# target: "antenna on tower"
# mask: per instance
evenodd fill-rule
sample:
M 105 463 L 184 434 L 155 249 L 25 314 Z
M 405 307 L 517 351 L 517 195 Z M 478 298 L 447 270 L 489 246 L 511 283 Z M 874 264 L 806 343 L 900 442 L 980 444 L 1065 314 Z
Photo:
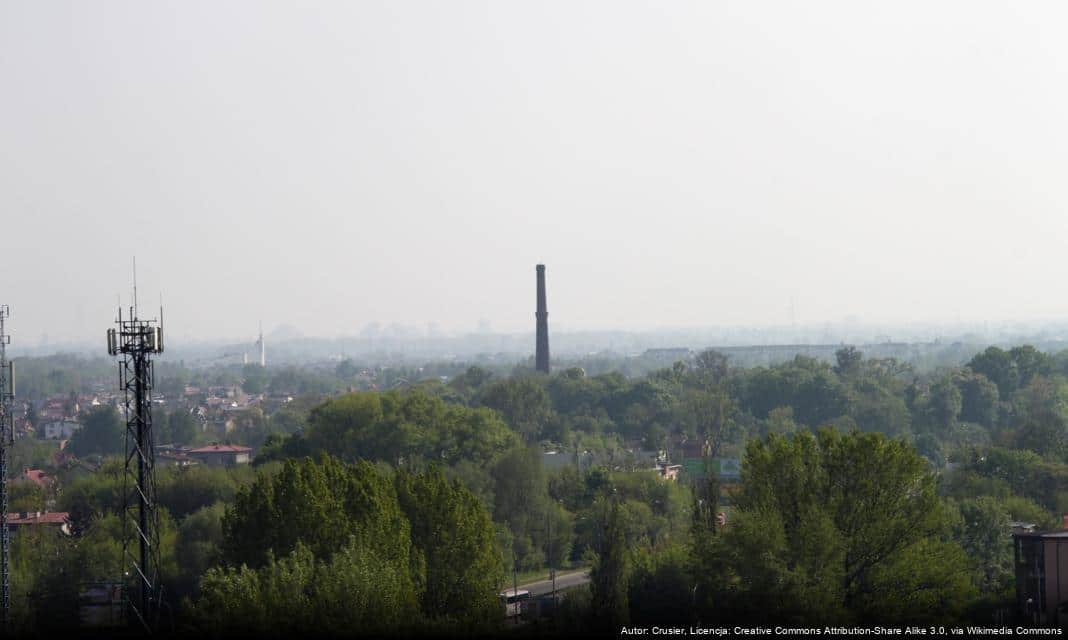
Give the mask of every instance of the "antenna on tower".
M 138 315 L 137 284 L 136 257 L 137 256 L 133 256 L 133 318 L 136 319 Z

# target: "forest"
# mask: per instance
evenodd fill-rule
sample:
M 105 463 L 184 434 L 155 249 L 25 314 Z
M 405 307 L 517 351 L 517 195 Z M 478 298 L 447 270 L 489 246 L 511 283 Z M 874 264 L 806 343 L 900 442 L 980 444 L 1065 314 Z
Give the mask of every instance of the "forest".
M 714 350 L 637 377 L 565 367 L 546 377 L 519 367 L 504 373 L 468 366 L 382 390 L 354 388 L 358 367 L 319 374 L 288 372 L 291 379 L 333 380 L 317 387 L 293 389 L 292 401 L 233 432 L 256 450 L 252 466 L 158 468 L 162 629 L 217 637 L 236 632 L 284 636 L 312 629 L 325 634 L 494 634 L 506 623 L 497 593 L 516 582 L 564 569 L 590 569 L 589 583 L 564 593 L 555 615 L 510 632 L 528 635 L 617 632 L 622 625 L 725 624 L 755 620 L 797 625 L 986 623 L 1016 619 L 1012 522 L 1056 529 L 1068 507 L 1068 351 L 1051 354 L 1027 346 L 989 347 L 961 364 L 922 371 L 894 358 L 871 358 L 845 345 L 831 363 L 803 356 L 773 366 L 739 367 Z M 12 479 L 10 511 L 68 511 L 70 535 L 25 530 L 12 537 L 12 603 L 17 630 L 39 634 L 79 625 L 78 597 L 86 584 L 113 579 L 122 565 L 122 422 L 114 406 L 84 408 L 84 427 L 67 444 L 73 455 L 56 462 L 44 442 L 16 441 L 13 468 L 45 467 L 57 480 L 47 488 Z M 165 403 L 155 410 L 172 440 L 195 440 L 201 427 Z M 50 393 L 77 391 L 77 374 L 36 363 Z M 235 382 L 251 394 L 286 385 L 248 367 Z M 724 480 L 712 470 L 712 460 L 740 458 L 741 478 Z M 662 476 L 661 467 L 696 455 L 704 468 L 685 468 L 676 481 Z M 160 388 L 179 388 L 161 367 Z

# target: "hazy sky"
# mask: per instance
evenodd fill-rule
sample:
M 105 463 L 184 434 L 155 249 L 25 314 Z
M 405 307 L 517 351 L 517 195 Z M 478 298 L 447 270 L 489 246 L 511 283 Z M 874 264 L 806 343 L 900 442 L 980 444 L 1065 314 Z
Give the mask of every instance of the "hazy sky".
M 483 317 L 498 331 L 534 330 L 534 263 L 547 263 L 550 326 L 571 329 L 789 323 L 792 297 L 798 322 L 817 323 L 852 315 L 872 321 L 1068 318 L 1068 43 L 1062 2 L 633 2 L 389 1 L 377 2 L 52 2 L 0 0 L 0 301 L 12 305 L 15 340 L 56 342 L 103 336 L 121 292 L 128 304 L 131 255 L 137 253 L 142 299 L 154 307 L 162 291 L 171 337 L 248 337 L 262 318 L 266 328 L 290 322 L 309 335 L 355 334 L 370 321 L 472 331 Z

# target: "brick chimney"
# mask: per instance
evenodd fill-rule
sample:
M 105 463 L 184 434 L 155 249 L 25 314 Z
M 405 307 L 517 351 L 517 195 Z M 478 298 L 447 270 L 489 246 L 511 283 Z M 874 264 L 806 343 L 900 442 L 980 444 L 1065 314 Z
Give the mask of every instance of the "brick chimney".
M 537 298 L 536 303 L 536 344 L 535 365 L 536 371 L 547 374 L 550 372 L 549 355 L 548 316 L 546 298 L 545 275 L 545 268 L 544 264 L 537 264 L 536 271 Z

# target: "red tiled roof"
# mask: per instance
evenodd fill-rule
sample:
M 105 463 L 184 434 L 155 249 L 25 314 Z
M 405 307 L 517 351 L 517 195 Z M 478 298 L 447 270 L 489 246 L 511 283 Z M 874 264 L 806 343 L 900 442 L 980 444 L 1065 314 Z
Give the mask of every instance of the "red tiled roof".
M 53 481 L 45 471 L 37 469 L 26 469 L 24 472 L 24 478 L 33 482 L 44 489 L 46 487 Z
M 248 453 L 252 451 L 252 448 L 236 445 L 212 445 L 189 450 L 189 453 L 197 454 L 200 453 Z
M 69 512 L 35 512 L 25 513 L 15 512 L 7 514 L 7 524 L 12 525 L 53 524 L 57 524 L 61 525 L 65 523 L 69 520 Z

